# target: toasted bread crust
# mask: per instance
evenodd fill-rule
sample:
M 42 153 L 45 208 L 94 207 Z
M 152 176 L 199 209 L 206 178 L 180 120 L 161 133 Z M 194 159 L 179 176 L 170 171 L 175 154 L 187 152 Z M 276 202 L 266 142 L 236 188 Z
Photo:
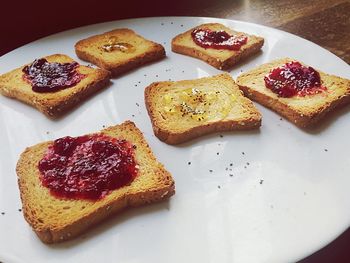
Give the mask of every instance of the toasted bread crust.
M 133 122 L 127 121 L 125 123 L 102 130 L 101 133 L 121 139 L 125 139 L 131 142 L 136 146 L 135 155 L 136 160 L 139 166 L 139 171 L 138 175 L 130 185 L 115 190 L 102 199 L 95 202 L 76 199 L 59 199 L 51 195 L 48 189 L 41 185 L 37 164 L 47 150 L 47 147 L 53 142 L 46 142 L 27 148 L 21 155 L 16 168 L 23 207 L 23 213 L 26 220 L 31 226 L 41 240 L 45 243 L 54 243 L 64 241 L 72 238 L 88 230 L 91 226 L 95 225 L 114 214 L 128 207 L 140 206 L 144 204 L 156 202 L 166 199 L 175 193 L 175 187 L 174 182 L 169 172 L 156 159 L 140 131 L 136 127 Z
M 241 95 L 238 91 L 238 87 L 233 80 L 228 74 L 221 74 L 216 76 L 204 78 L 196 80 L 188 80 L 176 82 L 172 82 L 168 81 L 164 82 L 155 82 L 145 88 L 145 104 L 152 123 L 154 134 L 162 141 L 169 144 L 177 144 L 188 141 L 206 134 L 223 131 L 244 130 L 259 128 L 261 125 L 261 115 L 251 101 Z M 238 96 L 240 102 L 248 113 L 246 116 L 242 116 L 231 119 L 225 119 L 212 122 L 203 122 L 199 123 L 194 120 L 190 127 L 179 129 L 183 120 L 180 115 L 177 123 L 178 127 L 174 127 L 166 122 L 168 121 L 162 117 L 161 109 L 154 102 L 160 98 L 163 91 L 169 87 L 176 90 L 176 85 L 183 87 L 190 86 L 196 87 L 196 84 L 208 83 L 213 82 L 219 83 L 224 82 L 223 86 L 228 85 L 229 87 L 229 91 Z
M 235 31 L 223 25 L 216 23 L 206 23 L 208 24 L 203 24 L 189 30 L 173 38 L 171 45 L 172 45 L 172 51 L 189 56 L 200 59 L 211 65 L 216 68 L 221 70 L 225 70 L 229 69 L 240 61 L 258 52 L 262 47 L 264 43 L 264 39 L 260 37 L 246 34 L 244 33 Z M 240 50 L 236 51 L 226 50 L 215 50 L 208 48 L 204 48 L 199 46 L 194 43 L 191 37 L 191 32 L 197 28 L 208 28 L 214 30 L 224 30 L 232 34 L 243 34 L 248 36 L 248 43 L 242 46 Z
M 77 105 L 82 101 L 104 87 L 109 83 L 110 74 L 108 71 L 101 69 L 95 69 L 80 65 L 78 66 L 77 71 L 86 75 L 78 84 L 72 87 L 54 92 L 40 93 L 32 91 L 32 88 L 30 84 L 23 80 L 23 75 L 22 70 L 25 66 L 18 68 L 0 76 L 0 93 L 5 96 L 16 99 L 36 108 L 50 118 L 58 118 L 69 110 Z M 74 62 L 71 58 L 65 55 L 59 54 L 44 57 L 50 62 L 57 62 L 61 63 Z
M 302 128 L 312 127 L 314 126 L 327 115 L 327 113 L 333 110 L 338 107 L 350 103 L 350 96 L 348 95 L 342 97 L 335 101 L 333 101 L 329 104 L 325 105 L 325 107 L 321 108 L 316 111 L 312 113 L 304 113 L 301 111 L 293 110 L 287 105 L 280 101 L 276 98 L 272 98 L 264 94 L 257 92 L 253 89 L 244 86 L 240 86 L 240 88 L 244 93 L 248 97 L 255 101 L 260 103 L 265 106 L 278 113 L 294 124 Z
M 111 72 L 114 77 L 150 62 L 159 60 L 165 57 L 165 50 L 162 45 L 146 39 L 137 34 L 132 30 L 124 28 L 117 29 L 97 35 L 78 41 L 75 45 L 75 51 L 78 57 L 81 59 L 92 63 Z M 119 38 L 121 42 L 134 43 L 137 45 L 136 50 L 133 54 L 127 55 L 119 52 L 118 56 L 112 52 L 108 53 L 103 53 L 98 50 L 104 43 L 105 39 L 113 36 Z
M 253 118 L 245 121 L 226 121 L 219 123 L 205 124 L 199 127 L 194 127 L 180 134 L 175 132 L 160 128 L 161 127 L 156 127 L 156 122 L 151 122 L 155 126 L 153 130 L 155 135 L 162 141 L 168 144 L 174 145 L 189 141 L 193 139 L 204 135 L 213 133 L 217 132 L 221 132 L 237 130 L 249 130 L 259 128 L 261 125 L 261 119 L 257 120 Z
M 329 112 L 342 105 L 350 103 L 350 80 L 331 75 L 318 71 L 320 73 L 322 85 L 326 86 L 328 90 L 326 93 L 306 96 L 302 97 L 282 98 L 265 87 L 263 77 L 269 73 L 274 68 L 295 60 L 288 58 L 283 58 L 260 66 L 248 72 L 241 74 L 237 79 L 237 83 L 246 96 L 255 101 L 271 109 L 299 127 L 302 128 L 312 127 L 318 124 L 327 114 Z

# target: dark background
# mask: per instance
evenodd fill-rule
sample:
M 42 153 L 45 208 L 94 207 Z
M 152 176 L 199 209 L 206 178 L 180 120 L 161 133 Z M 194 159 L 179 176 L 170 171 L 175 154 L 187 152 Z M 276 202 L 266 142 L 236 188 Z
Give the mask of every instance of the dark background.
M 350 64 L 350 1 L 340 0 L 239 0 L 177 0 L 173 1 L 159 0 L 154 1 L 112 0 L 87 0 L 83 1 L 69 0 L 60 0 L 42 1 L 28 0 L 24 1 L 4 0 L 0 2 L 0 30 L 1 34 L 0 49 L 0 56 L 16 48 L 39 38 L 68 29 L 90 24 L 127 18 L 158 16 L 204 16 L 234 19 L 253 22 L 277 28 L 296 34 L 312 41 L 329 50 Z
M 201 16 L 225 18 L 254 22 L 287 31 L 310 40 L 334 53 L 349 64 L 350 60 L 350 1 L 338 0 L 312 0 L 308 1 L 298 0 L 250 0 L 240 1 L 218 0 L 139 1 L 95 0 L 76 1 L 72 0 L 50 1 L 9 1 L 3 0 L 0 6 L 0 56 L 16 48 L 45 36 L 76 27 L 102 22 L 128 18 L 159 16 Z M 334 262 L 350 262 L 350 229 L 336 240 L 323 249 L 303 260 L 299 263 Z

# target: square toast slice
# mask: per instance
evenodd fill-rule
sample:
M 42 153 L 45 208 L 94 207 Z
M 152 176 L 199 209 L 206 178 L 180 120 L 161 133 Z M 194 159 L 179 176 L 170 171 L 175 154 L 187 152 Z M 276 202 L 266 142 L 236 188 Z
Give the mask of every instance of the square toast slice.
M 75 45 L 75 52 L 80 59 L 90 62 L 111 72 L 114 77 L 145 64 L 165 57 L 165 50 L 163 46 L 159 44 L 146 39 L 134 32 L 133 30 L 125 28 L 117 29 L 99 35 L 95 35 L 79 41 Z
M 120 211 L 128 207 L 138 206 L 163 200 L 172 196 L 175 192 L 174 182 L 171 175 L 155 157 L 139 129 L 131 121 L 127 121 L 122 124 L 110 127 L 103 130 L 99 133 L 119 139 L 125 139 L 134 145 L 136 162 L 138 165 L 138 175 L 130 184 L 114 190 L 101 199 L 94 201 L 79 199 L 68 199 L 58 198 L 51 194 L 49 189 L 42 185 L 38 168 L 38 164 L 46 152 L 52 141 L 40 143 L 26 149 L 21 155 L 17 165 L 17 170 L 18 181 L 25 219 L 31 226 L 43 243 L 54 243 L 64 241 L 72 238 L 86 231 L 94 225 Z
M 186 80 L 174 82 L 170 81 L 158 82 L 153 83 L 145 89 L 145 102 L 153 127 L 154 134 L 161 140 L 169 144 L 178 144 L 206 134 L 223 131 L 242 130 L 254 129 L 260 127 L 261 123 L 261 115 L 254 105 L 248 98 L 244 97 L 236 84 L 230 75 L 226 73 L 194 80 Z
M 288 98 L 278 96 L 278 95 L 265 86 L 264 77 L 276 68 L 296 60 L 289 58 L 282 58 L 262 65 L 256 68 L 242 74 L 237 79 L 237 83 L 246 96 L 255 101 L 271 109 L 301 128 L 310 127 L 316 124 L 329 112 L 339 106 L 350 102 L 350 80 L 327 74 L 317 70 L 320 73 L 321 85 L 328 89 L 324 92 L 317 94 L 302 96 L 296 96 Z
M 261 37 L 246 34 L 246 33 L 236 31 L 218 23 L 207 23 L 198 26 L 176 36 L 172 41 L 172 51 L 189 56 L 200 59 L 211 65 L 216 68 L 222 70 L 227 70 L 240 61 L 256 53 L 260 50 L 264 43 L 264 39 Z M 191 32 L 196 29 L 209 29 L 215 31 L 225 31 L 231 35 L 243 35 L 248 37 L 247 43 L 241 46 L 240 50 L 231 50 L 223 49 L 205 48 L 200 46 L 195 43 L 192 38 Z
M 82 101 L 104 87 L 109 83 L 110 75 L 108 71 L 101 69 L 96 69 L 81 65 L 76 68 L 77 72 L 85 75 L 85 77 L 78 83 L 74 86 L 53 92 L 47 92 L 41 93 L 33 91 L 31 84 L 23 79 L 24 74 L 22 70 L 26 65 L 4 74 L 0 76 L 0 93 L 5 96 L 19 100 L 36 108 L 48 117 L 53 118 L 59 117 L 64 113 L 75 106 L 81 101 Z M 67 63 L 75 62 L 74 60 L 68 56 L 61 54 L 49 55 L 51 56 L 44 57 L 48 62 Z

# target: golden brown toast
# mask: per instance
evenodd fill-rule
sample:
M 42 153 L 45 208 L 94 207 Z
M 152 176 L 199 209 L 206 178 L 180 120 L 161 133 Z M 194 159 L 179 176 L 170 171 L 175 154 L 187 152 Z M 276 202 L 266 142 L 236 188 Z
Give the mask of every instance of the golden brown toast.
M 203 24 L 189 30 L 173 38 L 172 43 L 172 51 L 200 59 L 211 65 L 216 68 L 223 70 L 229 69 L 240 61 L 256 53 L 260 50 L 264 43 L 264 39 L 260 37 L 233 30 L 221 24 L 217 23 L 206 23 L 208 24 Z M 211 48 L 204 48 L 196 44 L 193 40 L 191 36 L 192 31 L 199 28 L 204 29 L 206 28 L 214 31 L 218 31 L 223 30 L 232 35 L 244 35 L 248 37 L 248 42 L 245 44 L 238 50 L 215 49 Z
M 255 101 L 273 110 L 283 116 L 296 125 L 300 127 L 307 127 L 315 125 L 317 123 L 329 112 L 340 105 L 345 104 L 350 102 L 350 80 L 331 75 L 318 71 L 321 79 L 321 85 L 326 87 L 327 91 L 318 94 L 303 96 L 296 96 L 288 98 L 278 96 L 278 95 L 265 86 L 264 77 L 271 72 L 270 71 L 287 63 L 296 60 L 289 58 L 282 58 L 262 65 L 256 68 L 242 74 L 237 79 L 237 83 L 246 96 Z
M 43 186 L 39 177 L 38 163 L 43 157 L 52 142 L 44 142 L 27 148 L 21 155 L 17 165 L 17 174 L 23 208 L 24 217 L 31 226 L 41 240 L 46 243 L 52 243 L 59 242 L 70 239 L 86 231 L 92 226 L 109 217 L 127 207 L 132 207 L 159 201 L 168 198 L 174 194 L 175 190 L 174 182 L 169 172 L 165 170 L 164 166 L 157 161 L 139 129 L 129 120 L 124 123 L 104 129 L 99 133 L 120 139 L 124 139 L 132 143 L 135 149 L 135 158 L 138 165 L 138 174 L 134 180 L 130 184 L 114 190 L 101 199 L 94 201 L 79 199 L 66 199 L 58 198 L 52 195 L 47 187 Z
M 235 82 L 229 74 L 221 74 L 211 77 L 207 77 L 194 80 L 186 80 L 174 82 L 169 81 L 153 83 L 145 89 L 145 102 L 153 127 L 155 135 L 161 140 L 169 144 L 176 144 L 184 142 L 202 135 L 220 131 L 243 130 L 258 128 L 261 124 L 261 115 L 250 100 L 244 97 Z
M 33 91 L 31 84 L 24 80 L 22 70 L 26 65 L 4 74 L 0 76 L 0 93 L 5 96 L 19 100 L 36 108 L 50 118 L 55 118 L 59 117 L 70 109 L 76 106 L 80 102 L 106 86 L 109 82 L 110 74 L 108 71 L 101 69 L 96 69 L 82 65 L 78 65 L 77 72 L 86 75 L 81 81 L 74 86 L 53 92 L 47 92 L 41 93 Z M 65 55 L 59 54 L 48 56 L 44 58 L 49 62 L 70 63 L 74 60 Z
M 88 38 L 78 41 L 75 46 L 75 50 L 78 57 L 84 60 L 92 63 L 111 72 L 113 76 L 116 76 L 150 62 L 158 60 L 165 57 L 165 50 L 163 46 L 159 44 L 146 39 L 136 33 L 132 30 L 124 28 L 117 29 L 98 35 L 92 36 Z

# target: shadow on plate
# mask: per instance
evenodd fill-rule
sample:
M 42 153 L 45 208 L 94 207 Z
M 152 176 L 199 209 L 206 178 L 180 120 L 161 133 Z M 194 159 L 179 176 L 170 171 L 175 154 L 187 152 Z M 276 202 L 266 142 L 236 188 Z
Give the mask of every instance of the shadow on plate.
M 146 63 L 127 70 L 121 73 L 116 75 L 112 75 L 111 79 L 116 79 L 129 76 L 142 69 L 142 67 L 149 67 L 163 61 L 167 61 L 170 59 L 166 56 L 156 60 L 147 62 Z M 169 80 L 167 79 L 162 79 L 160 78 L 160 74 L 156 75 L 159 76 L 159 80 L 158 79 L 154 81 L 167 81 Z M 154 79 L 154 76 L 150 76 L 149 75 L 150 79 Z
M 237 137 L 242 136 L 255 136 L 261 133 L 260 129 L 254 129 L 250 130 L 244 130 L 232 131 L 218 132 L 205 135 L 198 137 L 186 142 L 175 145 L 171 145 L 176 147 L 185 148 L 191 146 L 192 146 L 198 143 L 199 144 L 204 143 L 201 141 L 205 141 L 207 142 L 212 140 L 217 139 L 232 137 L 237 136 Z
M 234 65 L 230 68 L 226 70 L 222 70 L 228 73 L 230 73 L 236 70 L 239 70 L 242 66 L 247 65 L 257 59 L 257 57 L 261 56 L 263 53 L 262 49 L 261 51 L 260 49 L 257 53 L 253 54 L 248 57 L 241 60 L 236 64 Z M 240 72 L 238 75 L 239 75 L 245 72 L 241 71 Z
M 151 204 L 140 207 L 131 208 L 127 208 L 106 219 L 94 226 L 88 229 L 87 232 L 82 234 L 71 240 L 66 241 L 61 243 L 53 244 L 48 245 L 48 249 L 57 250 L 64 250 L 78 246 L 83 244 L 93 239 L 114 227 L 120 227 L 126 221 L 133 217 L 149 214 L 162 210 L 169 210 L 170 208 L 169 200 L 167 200 L 159 203 Z
M 350 105 L 343 105 L 339 107 L 328 113 L 327 114 L 320 122 L 319 124 L 313 127 L 308 128 L 304 129 L 304 131 L 310 134 L 315 135 L 320 134 L 323 132 L 333 124 L 337 120 L 345 115 L 350 113 Z

